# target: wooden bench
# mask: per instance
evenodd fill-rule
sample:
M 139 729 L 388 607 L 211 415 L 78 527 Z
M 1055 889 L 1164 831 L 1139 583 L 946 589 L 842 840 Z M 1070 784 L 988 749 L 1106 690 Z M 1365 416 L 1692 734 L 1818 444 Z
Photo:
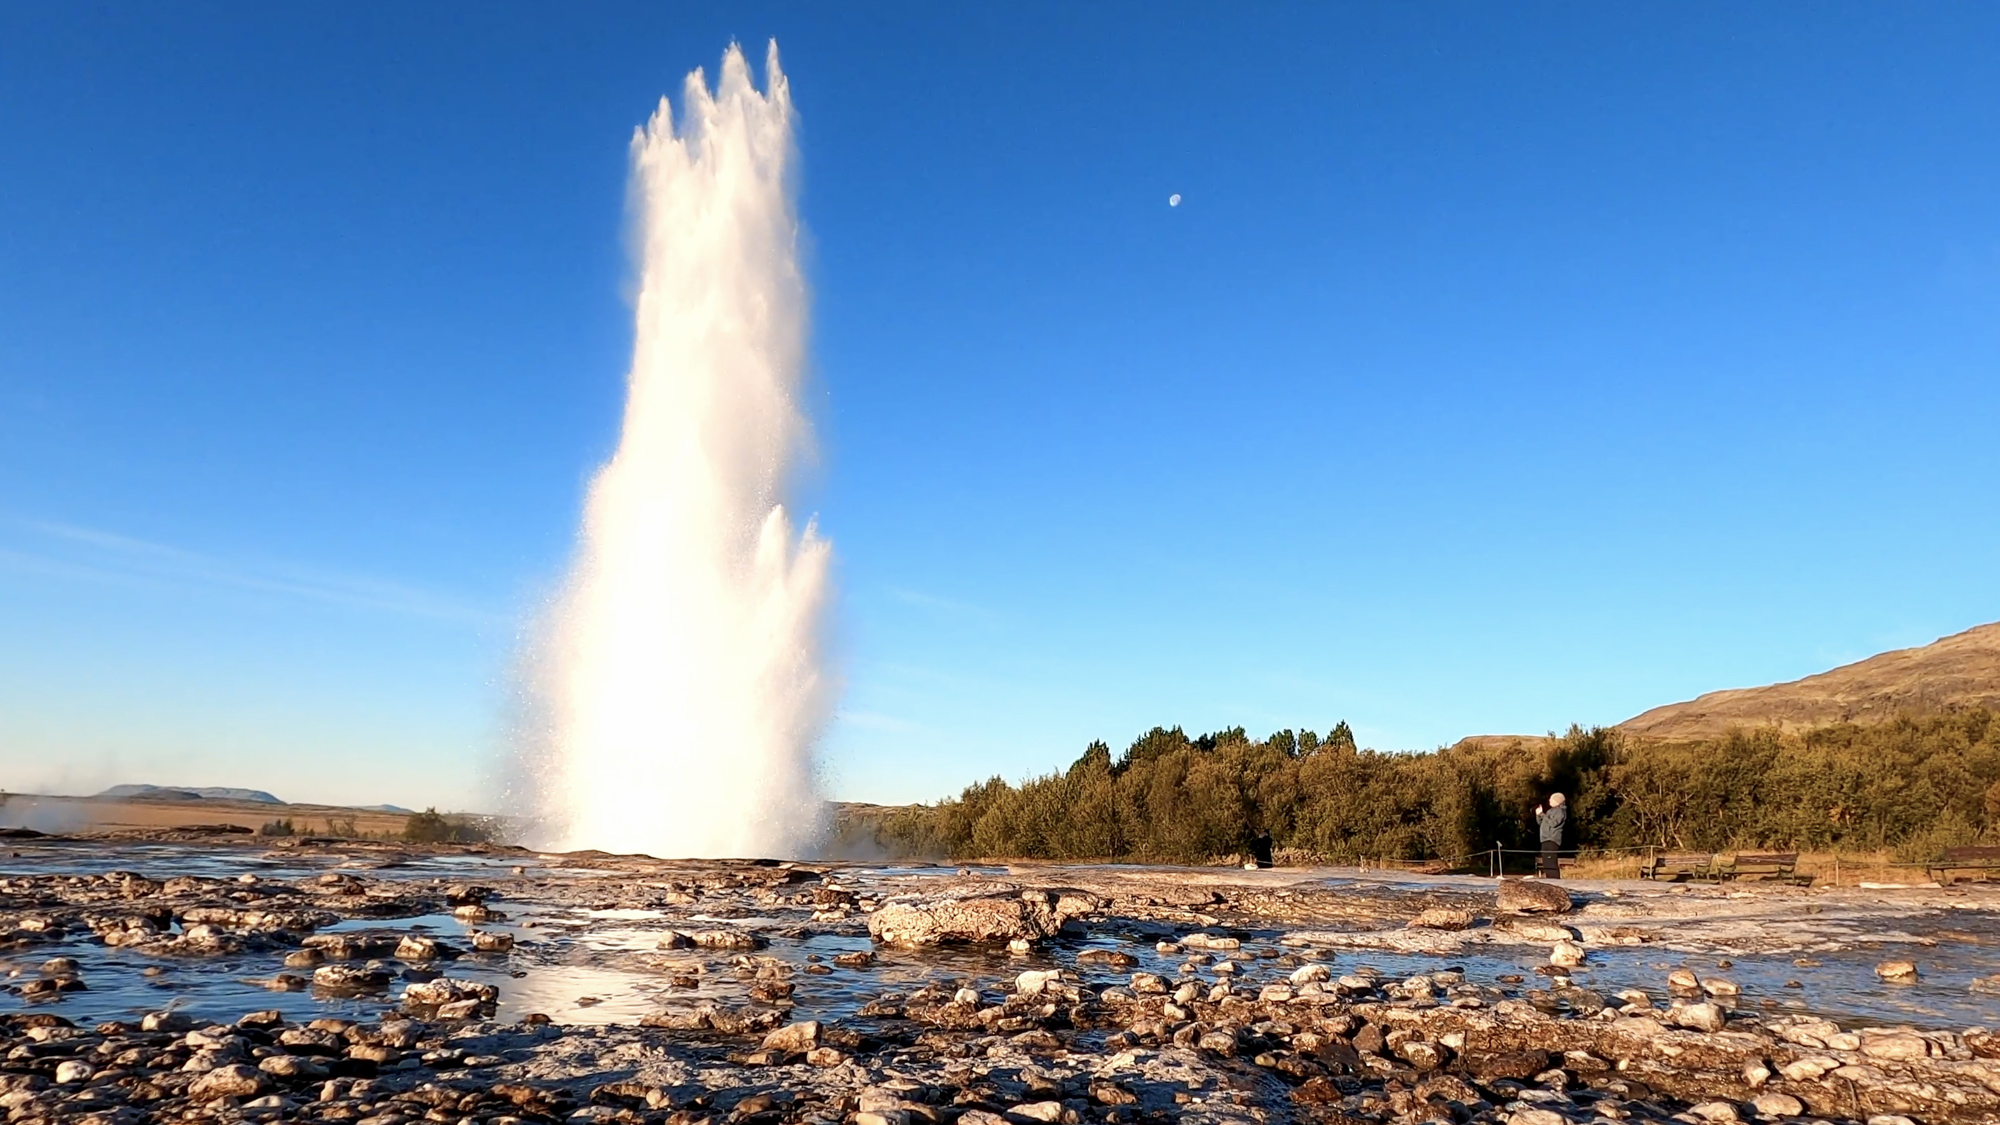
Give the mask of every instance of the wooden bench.
M 1945 849 L 1940 859 L 1926 866 L 1929 877 L 1942 885 L 1950 885 L 1962 877 L 1977 881 L 2000 881 L 2000 847 L 1988 846 L 1963 846 Z
M 1708 877 L 1717 881 L 1730 880 L 1773 881 L 1799 885 L 1809 885 L 1813 878 L 1796 873 L 1797 853 L 1741 852 L 1733 855 L 1718 856 L 1711 868 Z
M 1642 861 L 1639 872 L 1641 878 L 1662 881 L 1674 881 L 1699 880 L 1707 877 L 1714 858 L 1711 853 L 1687 852 L 1670 852 L 1655 855 Z

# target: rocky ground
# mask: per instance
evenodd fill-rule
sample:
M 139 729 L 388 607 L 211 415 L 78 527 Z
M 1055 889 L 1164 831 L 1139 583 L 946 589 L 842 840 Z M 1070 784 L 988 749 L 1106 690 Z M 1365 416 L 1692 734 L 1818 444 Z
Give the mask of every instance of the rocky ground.
M 0 884 L 0 942 L 15 968 L 1 1025 L 0 1106 L 12 1121 L 298 1120 L 384 1124 L 406 1121 L 855 1122 L 861 1125 L 998 1125 L 1002 1122 L 1858 1122 L 2000 1122 L 2000 1037 L 1975 1027 L 1849 1026 L 1746 993 L 1714 954 L 1734 949 L 1804 965 L 1839 945 L 1891 933 L 1916 913 L 1947 911 L 1971 938 L 1992 931 L 2000 895 L 1977 888 L 1925 903 L 1774 888 L 1687 891 L 1466 880 L 1371 884 L 1282 873 L 1086 868 L 921 872 L 820 865 L 667 862 L 597 855 L 546 857 L 482 848 L 478 881 L 441 878 L 435 863 L 460 852 L 301 841 L 287 848 L 192 841 L 179 874 L 173 849 L 149 848 L 112 870 L 128 843 L 51 845 L 17 853 Z M 509 990 L 575 950 L 576 917 L 616 917 L 623 928 L 598 961 L 657 986 L 641 1018 L 590 1023 L 510 1008 Z M 107 985 L 114 966 L 141 963 L 148 979 L 200 974 L 203 965 L 256 966 L 237 983 L 243 1008 L 224 1019 L 208 1004 L 146 1010 L 149 995 Z M 1704 971 L 1675 967 L 1647 985 L 1604 992 L 1592 968 L 1628 949 L 1703 950 Z M 1530 952 L 1528 970 L 1474 980 L 1453 959 L 1488 946 Z M 1430 971 L 1389 975 L 1355 962 L 1380 950 L 1429 959 Z M 1925 970 L 1890 958 L 1878 967 L 1886 980 Z M 453 930 L 409 922 L 451 915 Z

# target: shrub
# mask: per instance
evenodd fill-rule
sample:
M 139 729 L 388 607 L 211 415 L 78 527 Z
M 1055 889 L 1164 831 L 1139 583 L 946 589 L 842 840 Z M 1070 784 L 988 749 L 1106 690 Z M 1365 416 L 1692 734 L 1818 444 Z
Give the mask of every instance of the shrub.
M 875 837 L 900 855 L 1201 863 L 1244 851 L 1259 828 L 1270 831 L 1277 847 L 1339 863 L 1361 858 L 1482 861 L 1490 847 L 1534 848 L 1533 808 L 1554 791 L 1567 794 L 1572 810 L 1569 846 L 1586 849 L 1864 848 L 1927 858 L 1946 843 L 2000 842 L 2000 722 L 1987 710 L 1970 710 L 1863 727 L 1847 723 L 1795 734 L 1767 728 L 1685 743 L 1632 742 L 1613 729 L 1576 727 L 1546 740 L 1472 741 L 1425 753 L 1388 753 L 1357 748 L 1345 722 L 1323 741 L 1312 731 L 1282 731 L 1256 742 L 1240 728 L 1190 738 L 1181 728 L 1153 728 L 1117 756 L 1096 741 L 1066 770 L 1012 784 L 996 777 L 968 787 L 955 798 L 895 811 L 879 821 Z
M 487 825 L 479 818 L 457 815 L 440 814 L 433 806 L 420 813 L 411 814 L 406 820 L 403 835 L 404 841 L 416 843 L 464 842 L 482 842 L 490 840 L 492 835 Z

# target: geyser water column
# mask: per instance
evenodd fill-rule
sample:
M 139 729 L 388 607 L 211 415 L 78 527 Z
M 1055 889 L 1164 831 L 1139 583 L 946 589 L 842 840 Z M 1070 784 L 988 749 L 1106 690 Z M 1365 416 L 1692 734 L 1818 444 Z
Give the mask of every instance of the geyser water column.
M 639 270 L 635 343 L 620 445 L 590 485 L 575 563 L 538 654 L 547 757 L 538 779 L 543 836 L 554 846 L 674 856 L 790 856 L 812 846 L 821 812 L 813 749 L 833 704 L 833 679 L 823 667 L 821 632 L 829 595 L 830 546 L 810 524 L 796 533 L 781 498 L 792 468 L 810 444 L 810 425 L 800 405 L 807 307 L 789 173 L 795 158 L 792 103 L 773 42 L 761 94 L 740 48 L 728 49 L 713 94 L 698 69 L 686 81 L 678 130 L 666 98 L 632 143 L 632 194 Z

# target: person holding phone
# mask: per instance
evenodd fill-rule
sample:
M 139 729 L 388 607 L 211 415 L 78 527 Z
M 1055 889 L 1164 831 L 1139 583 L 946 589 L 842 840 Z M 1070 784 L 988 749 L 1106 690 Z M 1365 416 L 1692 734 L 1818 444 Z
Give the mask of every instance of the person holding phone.
M 1540 846 L 1538 873 L 1539 877 L 1552 879 L 1560 877 L 1558 854 L 1567 820 L 1566 797 L 1560 792 L 1551 795 L 1546 806 L 1537 805 L 1535 811 L 1539 832 Z

